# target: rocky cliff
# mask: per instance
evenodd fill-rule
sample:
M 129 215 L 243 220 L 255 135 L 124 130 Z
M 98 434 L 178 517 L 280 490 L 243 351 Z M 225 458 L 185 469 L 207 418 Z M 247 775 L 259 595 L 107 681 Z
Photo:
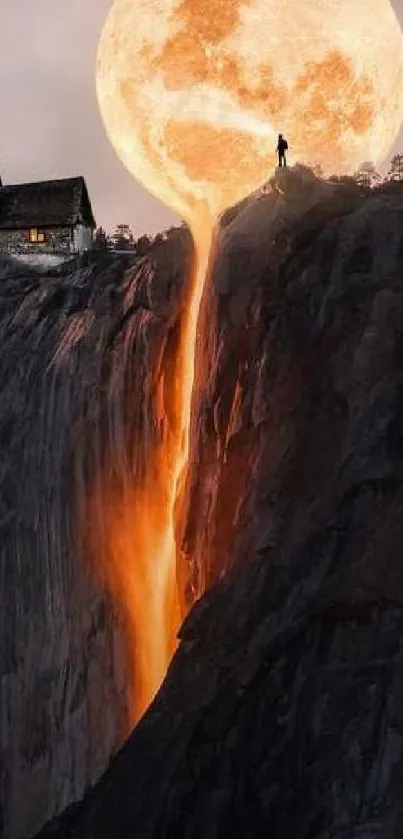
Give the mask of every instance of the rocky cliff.
M 274 839 L 389 839 L 403 836 L 402 778 L 403 774 L 403 565 L 400 558 L 403 533 L 403 190 L 399 185 L 368 193 L 347 183 L 322 184 L 301 170 L 278 175 L 267 195 L 256 197 L 225 215 L 219 237 L 218 252 L 206 289 L 200 323 L 190 466 L 182 513 L 183 563 L 190 565 L 189 591 L 210 590 L 194 607 L 181 630 L 181 643 L 158 697 L 102 779 L 84 799 L 43 832 L 44 837 L 87 839 L 179 839 L 270 837 Z
M 90 522 L 92 532 L 103 534 L 102 504 L 97 517 L 90 503 L 90 487 L 105 474 L 116 495 L 140 473 L 158 431 L 155 407 L 159 378 L 166 373 L 181 309 L 184 281 L 191 252 L 189 237 L 173 233 L 168 242 L 161 242 L 146 259 L 101 256 L 54 271 L 36 271 L 4 257 L 0 267 L 0 835 L 12 839 L 28 836 L 72 801 L 76 800 L 97 780 L 130 729 L 128 705 L 132 675 L 126 647 L 125 614 L 108 598 L 102 580 L 93 574 L 87 533 L 77 522 Z
M 42 839 L 179 839 L 267 837 L 277 839 L 389 839 L 403 836 L 402 775 L 403 610 L 402 606 L 403 412 L 403 188 L 397 184 L 371 193 L 346 183 L 324 184 L 302 169 L 279 173 L 265 192 L 228 211 L 222 220 L 199 323 L 189 471 L 179 513 L 180 575 L 189 604 L 207 589 L 182 626 L 181 642 L 162 689 L 148 712 L 92 791 L 41 832 Z M 189 261 L 188 240 L 163 245 L 139 263 L 104 260 L 44 275 L 6 262 L 0 267 L 0 359 L 1 661 L 0 744 L 3 835 L 11 839 L 26 836 L 95 782 L 127 731 L 127 691 L 132 676 L 126 654 L 124 617 L 84 562 L 88 545 L 76 531 L 78 511 L 82 521 L 93 515 L 88 492 L 100 474 L 119 496 L 142 469 L 165 417 L 160 402 L 160 381 L 170 383 Z M 101 509 L 91 528 L 102 530 Z

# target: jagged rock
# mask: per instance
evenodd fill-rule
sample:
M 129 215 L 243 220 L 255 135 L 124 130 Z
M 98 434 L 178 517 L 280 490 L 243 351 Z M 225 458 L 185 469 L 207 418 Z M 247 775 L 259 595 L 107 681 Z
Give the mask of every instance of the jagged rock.
M 101 583 L 90 572 L 88 550 L 76 533 L 78 509 L 84 521 L 89 515 L 88 489 L 106 463 L 116 487 L 132 480 L 147 456 L 146 447 L 157 427 L 154 384 L 169 360 L 169 341 L 180 316 L 184 278 L 189 257 L 189 240 L 170 237 L 146 258 L 97 256 L 42 273 L 8 258 L 0 258 L 0 646 L 0 835 L 12 839 L 28 836 L 87 789 L 99 777 L 129 730 L 128 711 L 130 673 L 124 641 L 124 622 L 118 606 L 110 602 Z M 160 353 L 161 344 L 166 347 L 165 360 Z
M 270 836 L 274 839 L 387 839 L 402 836 L 403 716 L 403 565 L 401 561 L 403 489 L 403 288 L 402 186 L 367 193 L 351 184 L 324 186 L 299 170 L 278 174 L 269 193 L 241 205 L 224 218 L 216 261 L 204 299 L 200 326 L 191 456 L 182 538 L 194 589 L 211 588 L 189 615 L 181 631 L 182 642 L 158 697 L 102 779 L 84 799 L 41 833 L 42 839 L 146 839 L 227 839 Z

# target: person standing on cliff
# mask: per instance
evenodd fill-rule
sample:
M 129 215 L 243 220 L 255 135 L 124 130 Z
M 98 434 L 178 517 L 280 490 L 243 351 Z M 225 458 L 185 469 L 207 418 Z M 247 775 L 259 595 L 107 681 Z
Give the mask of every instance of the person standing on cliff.
M 279 134 L 278 145 L 276 150 L 278 154 L 279 160 L 279 167 L 287 167 L 286 155 L 286 151 L 288 150 L 288 141 L 284 138 L 282 134 Z

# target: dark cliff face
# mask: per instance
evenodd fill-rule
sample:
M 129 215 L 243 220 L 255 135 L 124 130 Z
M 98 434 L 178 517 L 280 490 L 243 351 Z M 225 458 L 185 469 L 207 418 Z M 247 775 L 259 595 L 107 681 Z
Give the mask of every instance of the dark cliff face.
M 84 264 L 42 273 L 5 258 L 0 263 L 0 643 L 0 835 L 12 839 L 30 835 L 96 781 L 130 729 L 128 715 L 131 675 L 125 642 L 127 630 L 118 604 L 111 604 L 100 581 L 91 574 L 86 532 L 77 525 L 89 520 L 102 539 L 102 509 L 96 521 L 89 505 L 89 488 L 106 472 L 117 494 L 140 473 L 154 437 L 159 436 L 154 406 L 159 375 L 166 372 L 182 305 L 182 295 L 191 249 L 189 239 L 173 235 L 168 243 L 161 243 L 146 260 L 100 256 Z
M 213 585 L 192 611 L 181 631 L 182 642 L 159 696 L 103 778 L 82 803 L 47 828 L 42 836 L 99 839 L 139 837 L 202 839 L 270 836 L 276 839 L 387 839 L 403 836 L 402 778 L 403 774 L 402 540 L 403 536 L 403 192 L 401 186 L 368 195 L 347 185 L 322 185 L 300 170 L 279 176 L 270 195 L 245 203 L 224 220 L 216 263 L 204 298 L 199 341 L 190 471 L 184 508 L 187 513 L 181 535 L 194 591 Z

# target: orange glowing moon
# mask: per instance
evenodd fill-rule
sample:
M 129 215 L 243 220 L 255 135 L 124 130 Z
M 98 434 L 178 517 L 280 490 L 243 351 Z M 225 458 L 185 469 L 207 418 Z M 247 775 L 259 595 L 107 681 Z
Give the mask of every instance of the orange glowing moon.
M 97 89 L 101 112 L 110 140 L 127 168 L 150 191 L 190 221 L 196 204 L 205 201 L 213 216 L 264 182 L 273 167 L 277 134 L 280 130 L 288 136 L 295 161 L 321 163 L 326 172 L 352 172 L 363 160 L 382 161 L 393 143 L 403 119 L 403 35 L 388 0 L 301 0 L 296 4 L 283 0 L 115 0 L 98 46 Z
M 115 0 L 101 37 L 97 68 L 97 91 L 101 112 L 111 142 L 127 168 L 150 191 L 189 220 L 196 205 L 205 202 L 213 216 L 266 181 L 275 163 L 274 151 L 279 130 L 288 137 L 294 161 L 322 164 L 326 173 L 349 173 L 366 159 L 378 164 L 389 152 L 403 119 L 403 35 L 388 0 L 239 0 Z

